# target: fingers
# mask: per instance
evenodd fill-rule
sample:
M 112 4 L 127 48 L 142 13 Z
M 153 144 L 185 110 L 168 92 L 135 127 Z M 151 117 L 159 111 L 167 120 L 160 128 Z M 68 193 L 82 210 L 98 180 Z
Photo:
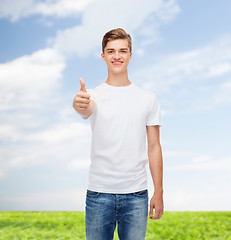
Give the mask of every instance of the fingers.
M 163 214 L 163 210 L 160 208 L 156 208 L 156 210 L 155 207 L 155 205 L 154 204 L 150 204 L 150 210 L 149 215 L 150 219 L 154 220 L 159 219 L 160 219 Z M 153 214 L 154 208 L 155 210 L 155 212 L 154 216 Z
M 90 99 L 91 95 L 86 92 L 84 92 L 80 90 L 77 94 L 76 97 L 88 99 Z
M 154 205 L 151 204 L 150 207 L 150 211 L 149 215 L 152 220 L 153 218 L 153 211 Z
M 83 95 L 81 92 L 77 93 L 76 97 L 75 98 L 75 99 L 77 102 L 86 103 L 90 103 L 90 101 L 91 101 L 89 96 L 88 95 L 90 94 L 87 94 Z
M 159 212 L 155 211 L 154 217 L 153 215 L 153 211 L 151 212 L 150 210 L 150 219 L 154 220 L 159 219 L 160 219 L 163 214 L 163 212 Z
M 88 108 L 89 104 L 89 103 L 75 102 L 76 107 L 79 108 Z
M 80 92 L 81 93 L 80 91 L 75 98 L 74 101 L 75 106 L 81 108 L 87 108 L 89 105 L 91 101 L 88 97 L 84 97 L 80 96 Z
M 159 212 L 155 211 L 155 213 L 154 217 L 151 218 L 153 219 L 160 219 L 163 214 L 163 212 Z
M 80 91 L 85 92 L 87 92 L 85 87 L 85 83 L 83 78 L 80 78 L 80 83 L 81 87 Z

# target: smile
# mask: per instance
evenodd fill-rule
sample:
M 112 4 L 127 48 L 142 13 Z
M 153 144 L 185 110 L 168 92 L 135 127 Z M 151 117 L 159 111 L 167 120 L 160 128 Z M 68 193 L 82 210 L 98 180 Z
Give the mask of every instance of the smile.
M 124 62 L 120 61 L 116 61 L 112 62 L 114 64 L 112 65 L 117 65 L 118 66 L 122 64 Z

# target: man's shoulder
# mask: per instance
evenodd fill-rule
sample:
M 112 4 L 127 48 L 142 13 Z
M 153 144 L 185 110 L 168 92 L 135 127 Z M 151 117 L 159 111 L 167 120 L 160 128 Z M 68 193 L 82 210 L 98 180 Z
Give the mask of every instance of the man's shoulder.
M 100 89 L 104 89 L 104 84 L 105 86 L 104 82 L 102 83 L 101 83 L 94 87 L 89 90 L 91 90 L 96 92 L 102 90 Z
M 87 92 L 91 94 L 95 94 L 103 89 L 104 85 L 104 83 L 102 83 L 100 84 L 95 87 L 87 89 Z

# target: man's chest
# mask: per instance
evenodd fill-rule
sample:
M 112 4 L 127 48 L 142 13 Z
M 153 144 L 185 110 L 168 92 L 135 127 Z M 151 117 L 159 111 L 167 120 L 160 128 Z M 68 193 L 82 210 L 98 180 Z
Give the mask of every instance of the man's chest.
M 117 122 L 119 124 L 131 124 L 136 123 L 140 125 L 146 124 L 147 114 L 148 110 L 148 106 L 147 101 L 143 98 L 138 97 L 140 96 L 130 96 L 122 95 L 117 97 L 103 96 L 102 97 L 97 99 L 97 116 L 100 120 L 101 121 Z

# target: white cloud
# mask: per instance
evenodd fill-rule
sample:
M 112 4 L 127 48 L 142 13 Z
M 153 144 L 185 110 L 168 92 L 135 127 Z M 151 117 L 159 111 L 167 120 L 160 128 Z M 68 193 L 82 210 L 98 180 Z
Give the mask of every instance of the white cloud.
M 165 211 L 230 211 L 230 202 L 231 192 L 226 190 L 229 189 L 230 175 L 230 158 L 223 161 L 215 161 L 211 156 L 205 155 L 199 155 L 195 153 L 183 152 L 177 151 L 179 152 L 169 152 L 168 157 L 164 157 L 164 179 L 163 183 L 164 193 L 164 207 Z M 149 170 L 148 173 L 149 199 L 153 194 L 153 183 L 150 172 Z
M 56 51 L 52 49 L 49 48 L 37 51 L 30 55 L 26 55 L 18 58 L 14 60 L 0 65 L 0 110 L 16 109 L 20 106 L 21 107 L 34 107 L 39 106 L 47 100 L 48 95 L 58 87 L 58 82 L 62 75 L 62 72 L 65 67 L 65 62 L 63 57 Z
M 148 65 L 147 67 L 143 67 L 132 73 L 132 78 L 139 82 L 139 79 L 148 79 L 145 83 L 141 82 L 141 85 L 146 88 L 150 88 L 154 89 L 159 93 L 171 91 L 173 86 L 179 86 L 183 84 L 181 83 L 195 82 L 199 84 L 201 80 L 207 80 L 208 78 L 212 78 L 224 75 L 231 72 L 231 46 L 230 48 L 231 36 L 228 43 L 221 41 L 214 43 L 210 46 L 182 53 L 168 55 L 158 59 L 158 62 L 154 60 L 152 64 Z
M 212 156 L 207 154 L 205 155 L 196 153 L 196 152 L 175 151 L 171 152 L 172 151 L 165 151 L 167 152 L 163 152 L 163 153 L 165 168 L 168 171 L 182 171 L 186 170 L 205 171 L 214 171 L 218 170 L 225 171 L 231 171 L 231 158 L 229 157 L 219 157 L 221 158 L 216 157 L 216 158 Z M 177 161 L 174 160 L 177 159 Z
M 1 158 L 0 159 L 0 166 L 2 179 L 10 171 L 14 169 L 21 169 L 39 165 L 50 164 L 60 164 L 68 171 L 77 171 L 80 169 L 85 168 L 89 165 L 90 157 L 90 145 L 91 129 L 89 123 L 73 123 L 51 124 L 44 129 L 26 131 L 26 130 L 18 128 L 17 132 L 13 127 L 8 126 L 5 131 L 5 126 L 1 126 L 0 131 L 4 133 L 1 140 L 3 144 L 8 142 L 12 143 L 6 148 L 1 148 L 0 151 Z
M 227 63 L 218 63 L 216 66 L 216 64 L 212 66 L 209 66 L 208 71 L 205 76 L 208 78 L 211 77 L 219 76 L 229 72 L 231 71 L 231 63 L 225 62 Z
M 14 193 L 14 194 L 1 193 L 0 198 L 0 211 L 83 211 L 85 204 L 85 197 L 86 191 L 82 189 L 76 189 L 72 189 L 62 190 L 55 192 L 44 192 L 32 193 L 18 194 Z
M 82 169 L 88 169 L 90 166 L 90 159 L 88 158 L 84 158 L 86 159 L 75 159 L 69 162 L 68 167 L 67 165 L 68 170 L 72 172 L 74 171 L 78 171 Z
M 213 188 L 208 190 L 209 191 L 203 190 L 199 190 L 197 191 L 186 188 L 180 188 L 176 187 L 174 190 L 172 189 L 164 193 L 165 210 L 168 211 L 230 211 L 230 205 L 229 200 L 231 196 L 230 192 L 227 190 L 225 194 L 223 191 L 223 189 L 221 190 L 214 187 Z M 223 195 L 223 198 L 219 197 Z
M 180 151 L 165 151 L 167 152 L 163 152 L 163 154 L 164 158 L 179 157 L 186 157 L 191 156 L 195 154 L 194 152 Z
M 89 124 L 84 124 L 80 123 L 76 122 L 78 123 L 59 124 L 55 124 L 53 125 L 49 128 L 44 130 L 40 130 L 39 132 L 35 133 L 29 133 L 25 138 L 24 136 L 25 141 L 32 142 L 30 141 L 38 142 L 36 141 L 41 142 L 47 144 L 59 144 L 67 142 L 65 141 L 70 141 L 75 139 L 77 137 L 81 139 L 82 144 L 89 142 L 90 128 Z
M 193 158 L 192 161 L 192 162 L 199 163 L 204 162 L 202 163 L 207 162 L 212 160 L 212 157 L 208 155 L 201 155 L 203 156 L 198 156 Z
M 42 2 L 37 2 L 34 0 L 11 0 L 10 2 L 7 0 L 1 0 L 0 5 L 0 18 L 7 18 L 14 22 L 26 17 L 37 14 L 45 16 L 55 16 L 60 17 L 75 16 L 85 9 L 88 4 L 95 0 L 46 0 Z
M 19 141 L 27 143 L 36 142 L 34 143 L 53 144 L 61 144 L 74 139 L 77 137 L 81 138 L 82 143 L 88 142 L 88 137 L 91 132 L 90 125 L 86 123 L 74 122 L 67 123 L 63 122 L 65 123 L 60 123 L 52 124 L 44 129 L 35 130 L 26 134 L 23 130 L 22 126 L 18 126 L 14 127 L 13 125 L 9 124 L 4 124 L 0 125 L 0 129 L 1 139 L 2 142 L 7 142 L 9 141 L 13 143 Z
M 0 18 L 8 18 L 12 21 L 16 21 L 21 18 L 29 15 L 29 13 L 33 7 L 34 3 L 34 1 L 32 0 L 20 0 L 22 1 L 13 0 L 9 2 L 8 0 L 1 0 L 0 5 Z
M 38 3 L 35 5 L 34 14 L 36 13 L 41 14 L 47 16 L 51 15 L 55 15 L 59 17 L 64 17 L 72 15 L 73 16 L 80 12 L 84 10 L 88 4 L 94 1 L 95 0 L 56 0 L 55 2 L 53 1 L 47 1 L 42 3 Z
M 12 141 L 16 141 L 16 140 L 20 139 L 20 135 L 17 129 L 15 129 L 13 125 L 9 124 L 4 123 L 6 124 L 1 124 L 0 127 L 0 131 L 1 141 L 6 141 L 4 142 Z
M 217 89 L 216 94 L 215 92 L 215 96 L 214 96 L 212 101 L 213 101 L 215 105 L 224 104 L 230 104 L 231 102 L 231 80 L 228 80 L 228 81 L 221 83 Z
M 3 179 L 5 175 L 1 169 L 0 170 L 0 179 Z
M 171 21 L 175 16 L 177 14 L 180 12 L 180 9 L 178 5 L 177 5 L 175 0 L 171 0 L 167 1 L 163 1 L 162 3 L 163 7 L 156 13 L 160 18 L 163 22 L 167 23 Z
M 89 4 L 83 13 L 83 20 L 81 25 L 58 32 L 57 37 L 49 40 L 51 45 L 53 41 L 54 48 L 66 54 L 72 54 L 74 53 L 81 57 L 87 57 L 96 47 L 101 45 L 101 40 L 104 33 L 113 28 L 122 27 L 133 36 L 136 31 L 138 36 L 140 34 L 144 35 L 143 30 L 144 27 L 148 29 L 147 33 L 144 40 L 149 42 L 149 44 L 155 40 L 158 35 L 157 30 L 160 25 L 173 19 L 180 10 L 177 4 L 172 0 L 167 2 L 160 0 L 156 1 L 148 0 L 143 1 L 137 0 L 129 0 L 125 1 L 121 0 L 115 1 L 110 0 L 106 1 L 99 0 Z
M 220 87 L 222 91 L 231 91 L 231 80 L 229 81 L 228 81 L 224 83 L 221 84 Z
M 206 171 L 219 171 L 217 170 L 231 171 L 231 158 L 223 158 L 215 160 L 210 157 L 208 159 L 207 155 L 205 159 L 205 157 L 202 157 L 190 160 L 193 161 L 185 164 L 176 164 L 175 166 L 171 166 L 167 167 L 167 170 L 171 170 L 178 171 L 187 170 Z M 200 160 L 200 162 L 196 162 L 199 160 Z M 203 160 L 205 161 L 202 161 Z
M 229 190 L 228 192 L 231 170 L 231 157 L 217 157 L 213 155 L 205 154 L 201 154 L 196 152 L 184 151 L 166 151 L 164 154 L 164 195 L 165 211 L 225 211 L 230 210 L 230 205 L 229 200 L 231 196 Z
M 172 54 L 160 57 L 156 59 L 151 58 L 149 64 L 130 73 L 131 78 L 141 86 L 154 92 L 157 93 L 158 97 L 163 97 L 163 104 L 165 111 L 169 113 L 177 111 L 190 112 L 189 113 L 213 109 L 222 104 L 229 104 L 231 101 L 230 79 L 231 71 L 231 36 L 226 36 L 207 46 L 181 53 Z

